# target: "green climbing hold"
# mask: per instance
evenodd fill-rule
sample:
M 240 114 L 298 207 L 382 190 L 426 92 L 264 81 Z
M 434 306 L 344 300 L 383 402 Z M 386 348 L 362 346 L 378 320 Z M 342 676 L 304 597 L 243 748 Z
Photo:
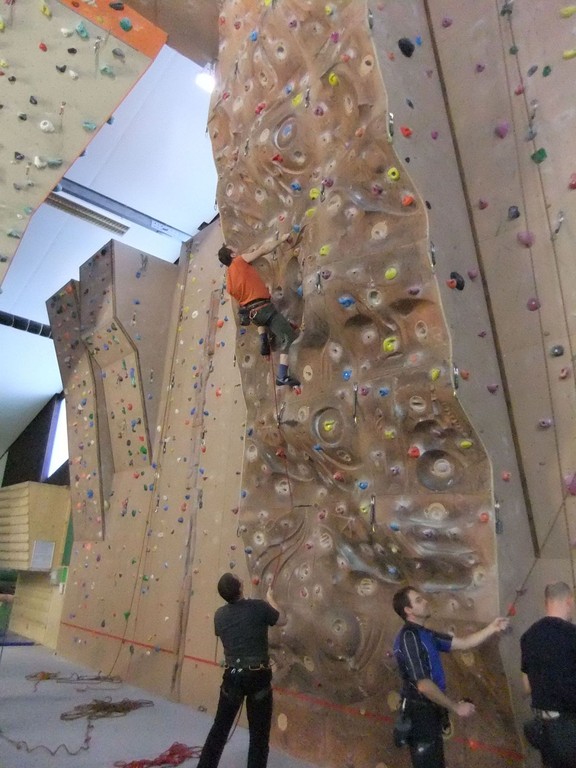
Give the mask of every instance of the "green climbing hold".
M 531 159 L 537 164 L 542 163 L 547 157 L 547 153 L 544 148 L 540 148 L 531 155 Z
M 547 65 L 543 68 L 542 73 L 543 77 L 547 77 L 551 74 L 552 70 L 551 66 Z
M 89 38 L 89 34 L 87 29 L 86 26 L 83 21 L 80 21 L 77 25 L 75 29 L 77 34 L 83 39 L 87 39 Z
M 127 610 L 129 611 L 125 611 L 123 614 L 126 621 L 128 620 L 131 614 L 131 611 Z
M 125 17 L 120 20 L 120 26 L 123 30 L 127 32 L 131 30 L 132 30 L 133 25 L 129 18 Z
M 511 55 L 515 55 L 517 54 L 519 49 L 518 48 L 516 45 L 512 45 L 509 50 L 509 52 Z

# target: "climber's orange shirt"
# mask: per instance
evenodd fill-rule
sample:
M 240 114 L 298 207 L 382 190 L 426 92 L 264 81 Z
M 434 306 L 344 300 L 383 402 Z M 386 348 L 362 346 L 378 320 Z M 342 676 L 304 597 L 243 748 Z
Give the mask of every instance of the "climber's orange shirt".
M 255 268 L 244 260 L 240 254 L 232 260 L 230 265 L 227 269 L 227 277 L 226 286 L 227 292 L 243 306 L 257 299 L 270 299 L 270 293 L 264 282 Z

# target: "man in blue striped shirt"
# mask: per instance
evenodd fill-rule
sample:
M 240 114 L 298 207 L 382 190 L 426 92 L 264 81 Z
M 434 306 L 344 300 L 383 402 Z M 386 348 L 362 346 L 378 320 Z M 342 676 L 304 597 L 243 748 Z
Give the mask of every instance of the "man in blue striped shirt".
M 507 619 L 498 617 L 482 629 L 463 638 L 445 634 L 426 628 L 425 624 L 431 616 L 431 610 L 427 599 L 412 586 L 405 586 L 394 595 L 393 608 L 405 623 L 394 642 L 394 651 L 403 683 L 402 692 L 405 710 L 412 724 L 407 740 L 414 768 L 445 768 L 442 733 L 442 727 L 449 710 L 461 717 L 468 717 L 474 714 L 475 708 L 471 702 L 464 700 L 455 702 L 446 695 L 446 682 L 440 654 L 456 650 L 468 650 L 476 647 L 492 636 L 505 630 L 509 624 Z

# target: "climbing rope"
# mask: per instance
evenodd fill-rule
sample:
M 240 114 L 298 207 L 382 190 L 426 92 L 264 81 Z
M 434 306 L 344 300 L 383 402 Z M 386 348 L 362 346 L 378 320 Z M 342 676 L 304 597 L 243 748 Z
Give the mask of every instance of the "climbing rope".
M 58 683 L 67 683 L 71 684 L 86 683 L 110 683 L 116 685 L 122 684 L 122 679 L 118 676 L 104 676 L 99 674 L 95 676 L 81 675 L 74 673 L 68 676 L 62 676 L 57 672 L 51 672 L 42 671 L 35 673 L 26 675 L 26 680 L 35 681 L 34 692 L 36 692 L 40 683 L 44 681 L 54 680 Z
M 154 705 L 153 701 L 149 700 L 136 700 L 124 699 L 117 702 L 113 702 L 107 699 L 103 700 L 94 699 L 91 703 L 76 706 L 73 710 L 61 714 L 59 719 L 69 721 L 85 717 L 90 720 L 108 717 L 121 717 L 134 710 L 145 707 L 150 707 Z
M 164 752 L 154 759 L 141 759 L 128 762 L 122 761 L 118 761 L 113 764 L 115 768 L 150 768 L 153 766 L 178 766 L 188 759 L 199 758 L 201 751 L 201 747 L 194 746 L 190 747 L 184 744 L 175 742 Z
M 66 744 L 62 743 L 58 745 L 55 749 L 51 749 L 45 745 L 41 744 L 31 748 L 25 740 L 14 740 L 5 735 L 0 728 L 0 737 L 19 751 L 23 750 L 28 754 L 40 750 L 47 752 L 53 757 L 61 750 L 65 751 L 70 756 L 75 756 L 84 751 L 88 751 L 90 747 L 91 733 L 94 727 L 92 720 L 88 720 L 83 741 L 79 748 L 75 750 L 71 750 Z

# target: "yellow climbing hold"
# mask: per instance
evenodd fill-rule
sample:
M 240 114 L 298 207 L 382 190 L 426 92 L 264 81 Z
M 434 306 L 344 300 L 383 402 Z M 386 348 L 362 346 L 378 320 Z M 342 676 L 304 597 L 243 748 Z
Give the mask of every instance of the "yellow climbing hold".
M 392 353 L 398 350 L 398 339 L 395 337 L 387 337 L 383 342 L 383 349 L 385 352 Z
M 576 5 L 571 5 L 573 6 L 567 6 L 561 9 L 559 13 L 562 18 L 568 18 L 575 14 L 576 12 Z
M 470 439 L 464 439 L 460 441 L 459 446 L 462 449 L 468 449 L 472 447 L 473 443 Z
M 325 7 L 325 11 L 326 15 L 330 16 L 333 15 L 334 11 L 334 6 L 330 4 L 326 4 Z
M 396 278 L 398 274 L 398 270 L 394 267 L 391 267 L 386 270 L 384 274 L 386 280 L 392 280 Z
M 0 59 L 0 67 L 4 69 L 9 67 L 9 63 L 5 60 L 4 59 Z
M 45 3 L 44 2 L 41 6 L 41 13 L 47 17 L 47 18 L 51 18 L 52 16 L 52 11 L 50 7 Z
M 385 439 L 395 439 L 396 435 L 396 430 L 393 428 L 389 428 L 385 429 L 384 434 Z
M 2 17 L 0 15 L 0 31 L 4 31 L 5 27 L 5 23 Z
M 296 107 L 300 105 L 302 103 L 303 99 L 303 95 L 304 94 L 300 93 L 295 95 L 292 99 L 292 105 Z
M 330 245 L 326 244 L 319 249 L 319 252 L 320 256 L 327 256 L 330 252 L 331 248 Z
M 330 432 L 334 429 L 335 425 L 335 420 L 325 420 L 323 424 L 323 428 L 325 432 Z
M 437 368 L 433 368 L 430 372 L 430 378 L 432 381 L 436 381 L 439 379 L 441 371 Z
M 328 81 L 330 85 L 335 86 L 339 85 L 339 79 L 338 75 L 334 72 L 331 72 L 328 77 Z
M 396 181 L 400 178 L 400 174 L 399 170 L 395 167 L 391 167 L 387 172 L 387 174 L 388 178 L 392 181 Z
M 309 194 L 310 199 L 314 200 L 318 198 L 320 196 L 321 192 L 322 191 L 318 188 L 314 187 L 310 189 Z
M 310 218 L 315 215 L 316 209 L 317 208 L 310 208 L 306 210 L 305 215 L 306 217 Z
M 572 49 L 570 50 L 565 50 L 562 55 L 562 58 L 565 60 L 576 58 L 576 49 Z

